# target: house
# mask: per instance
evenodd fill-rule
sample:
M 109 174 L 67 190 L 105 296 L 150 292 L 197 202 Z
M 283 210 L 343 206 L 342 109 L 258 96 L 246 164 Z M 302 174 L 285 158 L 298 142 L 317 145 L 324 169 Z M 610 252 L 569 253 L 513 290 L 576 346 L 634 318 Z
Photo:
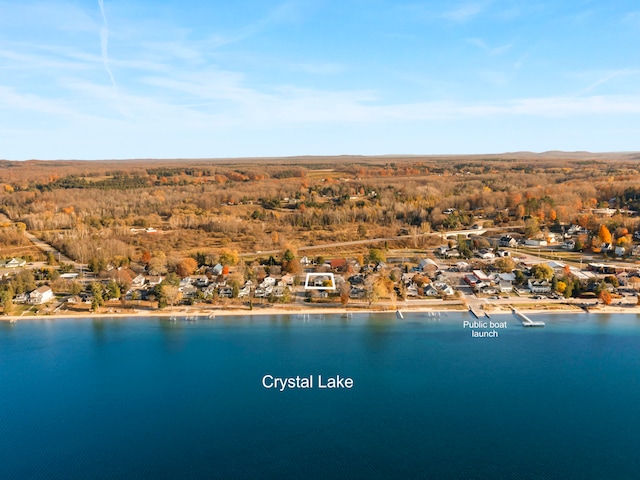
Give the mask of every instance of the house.
M 53 299 L 54 295 L 52 290 L 48 285 L 44 285 L 30 292 L 29 297 L 29 303 L 34 304 L 42 304 L 47 302 Z
M 145 284 L 146 280 L 145 276 L 141 274 L 139 274 L 134 278 L 133 278 L 131 283 L 132 287 L 139 288 L 143 286 Z
M 27 303 L 29 299 L 29 295 L 26 293 L 22 293 L 15 296 L 14 301 L 17 303 Z
M 501 281 L 498 285 L 498 289 L 500 293 L 511 293 L 513 290 L 513 285 L 511 282 L 505 281 Z
M 499 273 L 497 276 L 498 282 L 507 282 L 511 283 L 515 282 L 516 278 L 515 274 L 513 273 Z
M 439 293 L 438 292 L 436 288 L 431 284 L 430 284 L 426 286 L 423 291 L 425 296 L 438 296 Z
M 558 239 L 556 234 L 551 232 L 550 232 L 546 234 L 546 239 L 549 244 L 551 244 L 558 243 Z
M 146 278 L 149 285 L 150 286 L 154 286 L 158 285 L 163 281 L 163 277 L 161 276 L 149 276 Z
M 358 299 L 360 298 L 364 298 L 366 294 L 365 290 L 362 288 L 352 287 L 350 291 L 350 298 L 354 298 Z
M 190 298 L 194 296 L 195 296 L 198 291 L 198 290 L 195 286 L 190 283 L 180 287 L 179 288 L 185 298 Z
M 464 276 L 463 281 L 472 287 L 476 286 L 480 281 L 478 277 L 476 275 L 472 274 L 468 274 Z
M 417 268 L 418 270 L 423 272 L 430 267 L 435 267 L 436 270 L 438 267 L 437 263 L 434 260 L 427 258 L 420 261 Z
M 73 304 L 81 304 L 82 302 L 82 298 L 78 295 L 71 295 L 66 298 L 66 303 Z
M 563 244 L 562 248 L 566 249 L 567 250 L 574 250 L 576 244 L 574 240 L 566 240 Z
M 218 285 L 214 282 L 215 283 L 210 283 L 204 290 L 203 288 L 203 293 L 206 299 L 207 298 L 212 297 L 217 290 Z
M 528 246 L 539 247 L 548 245 L 547 241 L 543 239 L 526 239 L 525 241 L 525 245 Z
M 282 276 L 281 280 L 284 284 L 285 285 L 293 285 L 295 280 L 295 276 L 289 273 Z
M 308 256 L 304 256 L 300 259 L 300 263 L 303 265 L 307 266 L 311 264 L 312 264 L 312 260 L 307 257 Z
M 374 268 L 375 273 L 376 272 L 380 272 L 382 270 L 386 268 L 386 264 L 383 262 L 378 262 Z
M 222 298 L 231 298 L 233 295 L 233 291 L 232 287 L 228 286 L 224 286 L 219 289 L 219 297 Z
M 222 274 L 223 270 L 223 266 L 219 263 L 213 267 L 211 271 L 213 276 L 218 276 Z
M 197 275 L 199 276 L 192 277 L 192 283 L 196 286 L 202 288 L 202 287 L 206 287 L 209 283 L 209 278 L 205 275 Z
M 517 246 L 517 240 L 510 235 L 505 235 L 500 238 L 499 242 L 499 246 L 502 247 L 509 247 L 513 248 Z
M 468 271 L 471 267 L 471 265 L 466 262 L 457 262 L 456 265 L 457 270 L 461 272 Z
M 481 287 L 477 288 L 476 292 L 488 295 L 493 295 L 497 293 L 499 293 L 498 292 L 497 288 L 491 285 L 484 283 L 483 283 Z
M 495 258 L 495 254 L 489 250 L 483 249 L 478 252 L 478 256 L 482 259 L 487 260 L 491 260 Z
M 614 250 L 614 246 L 610 243 L 602 243 L 601 246 L 601 250 L 604 252 L 609 252 Z
M 415 283 L 411 283 L 407 288 L 406 292 L 407 296 L 415 297 L 418 296 L 418 288 Z
M 490 277 L 482 271 L 480 270 L 473 270 L 472 272 L 479 281 L 486 282 L 490 282 Z
M 455 294 L 455 291 L 451 285 L 447 284 L 437 284 L 436 287 L 440 290 L 442 294 L 450 296 Z
M 14 257 L 13 259 L 0 261 L 0 267 L 7 268 L 15 268 L 22 267 L 26 265 L 26 260 L 25 260 L 21 258 Z
M 551 292 L 551 286 L 547 280 L 541 280 L 529 279 L 528 284 L 529 290 L 533 293 L 547 293 Z
M 329 259 L 329 264 L 332 270 L 341 271 L 347 268 L 347 262 L 346 258 L 335 258 L 330 260 Z

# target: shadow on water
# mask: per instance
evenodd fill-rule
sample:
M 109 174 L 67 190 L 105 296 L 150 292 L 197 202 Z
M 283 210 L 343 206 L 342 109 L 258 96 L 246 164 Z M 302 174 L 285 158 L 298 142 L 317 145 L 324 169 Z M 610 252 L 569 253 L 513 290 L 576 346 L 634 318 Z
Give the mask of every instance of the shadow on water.
M 364 322 L 365 327 L 366 327 L 364 336 L 367 346 L 375 350 L 384 350 L 390 339 L 390 333 L 396 326 L 396 321 L 395 316 L 385 315 L 370 315 Z
M 172 318 L 160 318 L 158 322 L 164 345 L 169 352 L 178 352 L 184 350 L 186 342 L 184 329 L 187 328 L 187 324 L 182 321 L 176 320 Z
M 95 318 L 91 320 L 91 323 L 96 343 L 103 344 L 107 342 L 107 327 L 104 320 L 99 318 Z

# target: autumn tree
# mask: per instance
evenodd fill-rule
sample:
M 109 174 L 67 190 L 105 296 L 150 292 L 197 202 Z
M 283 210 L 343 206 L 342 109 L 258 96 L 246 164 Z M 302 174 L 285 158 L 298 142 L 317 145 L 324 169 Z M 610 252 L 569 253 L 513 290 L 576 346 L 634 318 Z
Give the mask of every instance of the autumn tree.
M 165 253 L 161 251 L 154 253 L 151 258 L 148 265 L 149 272 L 153 275 L 163 275 L 167 273 L 167 258 Z
M 606 225 L 602 224 L 599 229 L 598 234 L 598 238 L 600 239 L 601 243 L 605 243 L 609 244 L 612 243 L 612 236 L 609 230 L 606 226 Z
M 3 315 L 10 315 L 13 310 L 13 300 L 14 294 L 13 290 L 10 286 L 9 288 L 5 289 L 0 292 L 0 302 L 3 308 Z
M 516 265 L 514 261 L 509 257 L 501 257 L 495 261 L 494 265 L 500 272 L 505 273 L 509 273 L 514 270 Z
M 551 280 L 554 274 L 553 269 L 549 266 L 545 264 L 536 264 L 531 267 L 531 274 L 537 279 Z
M 535 218 L 528 218 L 525 222 L 525 226 L 524 233 L 526 237 L 527 238 L 531 238 L 538 234 L 540 231 L 539 223 L 537 219 Z
M 343 306 L 347 305 L 350 299 L 351 286 L 349 282 L 345 282 L 341 287 L 340 292 L 340 300 Z
M 370 263 L 377 263 L 375 264 L 381 263 L 386 261 L 386 257 L 383 251 L 379 249 L 373 248 L 372 247 L 369 251 L 368 259 Z
M 226 248 L 221 250 L 219 257 L 219 262 L 224 265 L 236 265 L 239 261 L 240 258 L 238 252 L 234 250 Z
M 610 292 L 606 289 L 604 289 L 599 293 L 598 297 L 603 303 L 605 305 L 610 305 L 612 301 L 612 297 Z
M 176 272 L 178 276 L 182 278 L 187 277 L 193 274 L 196 270 L 198 266 L 196 260 L 190 257 L 182 259 L 177 265 L 176 268 Z
M 161 287 L 161 296 L 170 306 L 173 309 L 174 306 L 182 300 L 182 293 L 179 289 L 179 287 L 172 285 L 166 284 Z

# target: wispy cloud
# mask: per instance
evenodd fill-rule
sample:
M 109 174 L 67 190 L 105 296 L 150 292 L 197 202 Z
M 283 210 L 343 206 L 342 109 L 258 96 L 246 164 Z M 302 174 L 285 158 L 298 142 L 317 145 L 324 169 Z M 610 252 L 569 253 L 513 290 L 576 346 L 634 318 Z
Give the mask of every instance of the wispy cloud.
M 631 25 L 636 26 L 640 25 L 640 10 L 636 11 L 629 12 L 623 16 L 623 23 L 627 23 Z
M 309 62 L 305 63 L 298 63 L 293 66 L 294 69 L 306 73 L 317 75 L 334 75 L 342 73 L 347 70 L 347 66 L 343 64 L 328 62 Z
M 483 3 L 466 3 L 457 6 L 454 8 L 443 13 L 441 17 L 456 23 L 464 23 L 469 21 L 480 14 L 485 11 L 486 7 Z
M 498 56 L 503 54 L 507 52 L 512 49 L 513 45 L 512 43 L 502 45 L 497 47 L 490 47 L 483 39 L 479 38 L 471 38 L 467 40 L 470 44 L 475 46 L 486 52 L 490 56 Z

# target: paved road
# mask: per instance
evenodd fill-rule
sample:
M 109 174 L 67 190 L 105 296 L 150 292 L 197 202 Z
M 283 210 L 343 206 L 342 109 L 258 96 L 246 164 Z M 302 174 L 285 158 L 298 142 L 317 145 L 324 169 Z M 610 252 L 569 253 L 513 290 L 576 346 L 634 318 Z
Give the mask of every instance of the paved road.
M 24 235 L 28 238 L 31 243 L 47 255 L 51 252 L 57 261 L 73 264 L 74 268 L 80 270 L 83 266 L 83 265 L 73 260 L 65 255 L 49 244 L 40 239 L 28 231 L 24 231 Z M 0 212 L 0 223 L 4 223 L 6 222 L 13 223 L 13 221 L 3 213 Z
M 369 239 L 358 240 L 303 246 L 297 248 L 297 252 L 319 249 L 324 249 L 357 245 L 363 245 L 388 241 L 407 240 L 411 240 L 415 238 L 430 236 L 435 237 L 455 237 L 459 235 L 481 235 L 488 231 L 510 231 L 519 227 L 511 226 L 509 227 L 498 227 L 487 229 L 473 229 L 423 233 L 415 235 L 411 234 L 405 235 L 400 235 L 392 237 L 384 237 Z M 274 250 L 267 250 L 240 254 L 240 256 L 273 255 L 282 253 L 283 249 L 276 249 Z

